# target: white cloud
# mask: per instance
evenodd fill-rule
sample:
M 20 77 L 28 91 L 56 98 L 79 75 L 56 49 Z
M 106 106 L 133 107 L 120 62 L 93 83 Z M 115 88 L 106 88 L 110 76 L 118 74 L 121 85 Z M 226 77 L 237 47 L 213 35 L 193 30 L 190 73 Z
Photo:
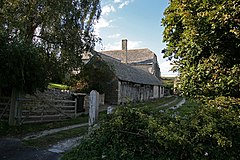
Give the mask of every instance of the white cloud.
M 119 50 L 121 48 L 121 44 L 117 42 L 118 43 L 109 43 L 105 45 L 102 46 L 104 46 L 103 49 L 104 50 Z
M 123 2 L 119 5 L 118 9 L 119 8 L 121 9 L 126 6 L 130 3 L 134 1 L 135 0 L 127 0 Z
M 114 3 L 121 3 L 123 1 L 121 0 L 114 0 Z
M 114 7 L 111 5 L 107 5 L 103 7 L 102 10 L 102 14 L 101 12 L 102 16 L 107 15 L 112 12 L 115 12 L 116 11 Z
M 96 23 L 94 29 L 95 27 L 95 34 L 96 36 L 100 36 L 100 30 L 101 28 L 105 28 L 109 27 L 112 22 L 112 20 L 107 20 L 103 18 L 100 18 L 98 22 Z
M 171 61 L 165 61 L 159 64 L 161 73 L 161 76 L 170 77 L 178 76 L 177 75 L 177 73 L 172 73 L 174 72 L 170 71 L 173 66 L 171 63 Z
M 136 49 L 143 48 L 141 47 L 142 41 L 129 41 L 128 39 L 128 49 Z
M 115 34 L 107 36 L 109 38 L 118 38 L 122 35 L 118 33 L 116 34 Z

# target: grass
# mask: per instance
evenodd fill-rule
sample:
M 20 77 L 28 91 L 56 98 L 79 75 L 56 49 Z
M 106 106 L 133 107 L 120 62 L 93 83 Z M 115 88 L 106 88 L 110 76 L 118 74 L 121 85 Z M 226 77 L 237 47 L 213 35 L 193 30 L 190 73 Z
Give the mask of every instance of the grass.
M 86 125 L 85 127 L 81 127 L 68 130 L 55 133 L 55 134 L 48 135 L 37 139 L 27 140 L 23 141 L 24 144 L 28 146 L 31 146 L 37 148 L 48 148 L 53 145 L 60 141 L 71 138 L 76 137 L 78 137 L 84 135 L 86 133 L 87 133 L 88 128 Z
M 30 146 L 37 148 L 48 148 L 53 145 L 60 141 L 71 138 L 76 137 L 82 136 L 86 134 L 88 130 L 88 126 L 83 126 L 85 127 L 81 127 L 67 130 L 58 132 L 54 134 L 52 134 L 35 139 L 25 140 L 23 142 L 25 145 Z M 106 112 L 100 112 L 99 115 L 99 120 L 103 119 L 106 115 Z M 80 122 L 82 123 L 86 123 L 88 119 L 88 115 L 87 117 L 84 117 L 84 121 Z M 64 124 L 70 124 L 76 121 L 68 121 Z
M 176 98 L 173 96 L 169 96 L 171 97 L 164 97 L 160 99 L 150 101 L 144 102 L 134 105 L 132 106 L 137 108 L 139 107 L 142 107 L 150 109 L 153 109 L 162 105 L 170 102 L 174 100 Z
M 24 124 L 20 126 L 7 126 L 9 125 L 5 122 L 0 122 L 0 136 L 3 137 L 14 137 L 21 138 L 26 135 L 31 133 L 35 133 L 41 131 L 55 128 L 59 128 L 71 125 L 88 122 L 88 115 L 82 115 L 76 118 L 62 121 L 45 123 L 31 124 Z
M 185 103 L 181 106 L 178 108 L 174 110 L 166 108 L 165 111 L 166 114 L 174 115 L 172 114 L 177 113 L 177 115 L 182 117 L 192 113 L 198 108 L 200 104 L 199 105 L 196 101 L 188 99 L 187 99 Z
M 182 106 L 175 110 L 176 111 L 180 114 L 179 115 L 183 116 L 191 113 L 196 109 L 198 108 L 200 104 L 193 100 L 186 100 L 186 101 Z
M 45 123 L 29 124 L 24 124 L 20 126 L 8 126 L 7 122 L 1 122 L 0 120 L 0 137 L 9 137 L 22 138 L 27 135 L 39 132 L 45 130 L 64 127 L 77 124 L 86 123 L 88 122 L 88 114 L 84 114 L 77 117 L 77 118 L 54 122 Z M 106 114 L 106 112 L 104 111 L 99 113 L 99 118 L 100 120 L 103 119 Z
M 161 110 L 166 110 L 170 108 L 170 107 L 174 107 L 175 106 L 184 99 L 181 97 L 177 97 L 176 101 L 173 102 L 168 104 L 167 106 L 160 107 L 155 110 L 159 110 L 157 111 Z
M 65 85 L 61 84 L 59 84 L 49 83 L 48 88 L 51 89 L 56 88 L 54 89 L 68 90 L 70 89 L 70 86 Z

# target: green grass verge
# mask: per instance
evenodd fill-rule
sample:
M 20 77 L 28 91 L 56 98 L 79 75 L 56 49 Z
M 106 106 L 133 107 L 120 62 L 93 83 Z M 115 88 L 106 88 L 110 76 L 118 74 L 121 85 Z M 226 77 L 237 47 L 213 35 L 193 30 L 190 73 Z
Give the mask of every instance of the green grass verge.
M 153 109 L 162 105 L 170 102 L 174 100 L 176 98 L 173 96 L 169 96 L 171 97 L 164 97 L 160 99 L 149 101 L 141 103 L 135 104 L 137 105 L 131 105 L 134 107 L 139 108 L 137 107 L 142 107 L 150 109 Z
M 77 118 L 54 122 L 45 123 L 29 124 L 24 124 L 20 126 L 7 126 L 9 125 L 5 122 L 0 122 L 0 136 L 3 137 L 14 137 L 21 138 L 26 135 L 28 134 L 35 133 L 40 131 L 47 130 L 55 128 L 59 128 L 76 124 L 84 123 L 88 122 L 88 115 L 82 115 L 78 117 Z
M 174 110 L 167 108 L 165 109 L 165 113 L 168 114 L 173 115 L 171 114 L 177 113 L 177 115 L 182 117 L 192 113 L 200 106 L 200 104 L 193 100 L 187 99 L 185 103 L 181 106 L 178 108 Z
M 60 141 L 71 138 L 76 137 L 82 136 L 86 134 L 88 130 L 88 128 L 86 125 L 85 127 L 81 127 L 68 130 L 55 133 L 55 134 L 48 135 L 37 139 L 28 140 L 24 140 L 23 142 L 25 145 L 37 148 L 48 148 L 53 145 Z
M 184 99 L 181 97 L 177 97 L 176 101 L 173 102 L 168 104 L 167 106 L 160 107 L 156 109 L 157 111 L 162 110 L 166 110 L 170 108 L 170 107 L 174 107 L 175 106 Z M 175 96 L 175 98 L 176 98 L 176 97 Z M 173 98 L 173 100 L 174 100 L 174 99 Z
M 193 100 L 189 100 L 191 99 L 187 100 L 186 101 L 182 106 L 175 110 L 176 111 L 180 114 L 179 115 L 183 116 L 191 113 L 200 106 L 200 104 Z
M 82 115 L 77 117 L 73 119 L 63 120 L 65 121 L 60 121 L 45 123 L 28 124 L 24 124 L 20 126 L 8 126 L 8 123 L 6 122 L 0 122 L 0 137 L 12 137 L 21 138 L 27 135 L 39 132 L 45 130 L 64 127 L 77 124 L 86 123 L 88 122 L 88 114 L 84 114 Z M 104 111 L 99 113 L 99 118 L 100 120 L 104 118 L 106 115 L 106 111 Z

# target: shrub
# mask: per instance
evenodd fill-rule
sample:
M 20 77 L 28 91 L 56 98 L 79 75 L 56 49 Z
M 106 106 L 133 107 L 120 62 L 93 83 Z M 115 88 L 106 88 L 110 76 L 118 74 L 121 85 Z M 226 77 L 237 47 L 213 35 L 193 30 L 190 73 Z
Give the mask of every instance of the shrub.
M 190 114 L 183 116 L 174 116 L 164 113 L 153 113 L 150 111 L 133 108 L 119 108 L 114 114 L 107 117 L 103 123 L 101 123 L 101 127 L 97 129 L 91 134 L 74 150 L 66 154 L 63 158 L 64 160 L 87 159 L 91 160 L 100 159 L 106 159 L 110 160 L 121 159 L 128 159 L 132 160 L 139 159 L 217 159 L 240 159 L 240 150 L 239 152 L 240 142 L 240 126 L 239 109 L 236 108 L 234 103 L 229 103 L 227 107 L 220 107 L 213 104 L 220 101 L 218 100 L 212 101 L 207 105 L 203 105 Z

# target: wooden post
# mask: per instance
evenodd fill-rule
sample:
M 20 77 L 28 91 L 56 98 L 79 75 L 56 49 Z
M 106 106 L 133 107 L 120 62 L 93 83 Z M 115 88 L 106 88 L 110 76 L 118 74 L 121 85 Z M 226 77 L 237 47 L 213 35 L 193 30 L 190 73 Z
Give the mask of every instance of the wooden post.
M 23 101 L 20 101 L 19 96 L 16 101 L 16 106 L 15 104 L 16 108 L 16 125 L 21 125 L 22 111 L 22 106 L 21 108 L 22 104 Z
M 75 98 L 75 116 L 74 116 L 76 119 L 77 115 L 77 98 Z
M 17 103 L 16 101 L 17 99 L 17 89 L 15 88 L 12 89 L 11 100 L 10 106 L 9 119 L 9 125 L 11 126 L 15 126 L 16 124 L 16 120 L 17 106 L 16 107 Z
M 91 127 L 95 125 L 98 121 L 98 117 L 99 103 L 99 93 L 96 91 L 94 90 L 90 92 L 89 110 L 89 127 Z

